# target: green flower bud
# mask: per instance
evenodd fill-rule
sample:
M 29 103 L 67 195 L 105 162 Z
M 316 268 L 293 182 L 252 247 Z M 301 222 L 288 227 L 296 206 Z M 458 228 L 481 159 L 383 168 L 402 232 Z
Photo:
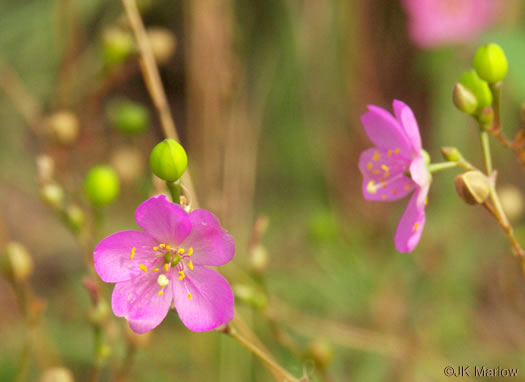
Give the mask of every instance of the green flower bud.
M 258 274 L 263 274 L 266 270 L 269 262 L 269 258 L 268 253 L 265 247 L 261 244 L 256 244 L 250 251 L 250 266 L 253 271 Z
M 473 58 L 473 65 L 480 78 L 490 83 L 495 83 L 504 79 L 508 70 L 508 64 L 503 50 L 498 44 L 491 43 L 480 47 L 476 52 Z
M 72 374 L 68 369 L 61 367 L 53 367 L 45 370 L 42 374 L 38 382 L 74 382 L 74 378 Z
M 40 191 L 40 195 L 43 201 L 52 208 L 57 210 L 61 209 L 64 201 L 64 192 L 61 186 L 55 183 L 51 183 L 43 186 Z
M 140 104 L 131 101 L 119 99 L 121 100 L 115 100 L 108 105 L 107 112 L 107 116 L 112 126 L 116 129 L 126 134 L 133 135 L 146 131 L 150 123 L 150 116 L 147 108 Z
M 103 206 L 111 203 L 118 197 L 120 186 L 118 177 L 115 171 L 111 167 L 102 165 L 91 168 L 85 179 L 84 187 L 85 193 L 89 201 L 96 206 Z
M 150 156 L 150 167 L 154 174 L 161 179 L 166 181 L 173 182 L 179 179 L 187 168 L 187 156 L 183 147 L 173 139 L 168 138 L 157 144 L 153 149 Z
M 158 64 L 163 64 L 167 63 L 174 53 L 176 48 L 176 40 L 174 34 L 165 28 L 153 27 L 146 30 L 149 39 L 152 52 L 155 59 Z
M 470 115 L 475 114 L 478 106 L 478 102 L 476 98 L 473 93 L 460 83 L 456 83 L 453 93 L 453 102 L 456 107 L 461 111 L 465 113 Z
M 85 215 L 83 211 L 79 206 L 72 204 L 66 208 L 65 213 L 67 221 L 70 226 L 74 231 L 79 232 L 83 226 L 85 222 Z
M 58 111 L 47 118 L 45 125 L 49 134 L 58 142 L 62 144 L 67 145 L 74 143 L 78 136 L 80 128 L 79 122 L 75 114 L 69 111 Z
M 101 327 L 107 319 L 109 315 L 110 309 L 108 303 L 102 298 L 98 300 L 95 306 L 92 306 L 88 313 L 88 317 L 91 324 L 97 327 Z
M 491 91 L 487 83 L 479 77 L 475 70 L 471 70 L 464 73 L 460 78 L 459 82 L 474 95 L 477 101 L 478 110 L 484 107 L 491 105 L 493 100 Z
M 462 155 L 456 147 L 441 147 L 440 150 L 445 160 L 452 162 L 456 162 L 462 159 Z
M 9 280 L 15 282 L 20 282 L 25 280 L 32 274 L 34 267 L 33 261 L 27 249 L 21 244 L 17 242 L 9 242 L 6 246 L 1 256 L 0 268 L 4 276 Z
M 326 369 L 332 362 L 333 358 L 333 346 L 328 342 L 324 340 L 314 340 L 308 347 L 305 357 L 313 359 L 317 366 L 322 369 Z
M 490 191 L 490 186 L 488 178 L 485 175 L 478 171 L 469 171 L 455 177 L 454 181 L 456 188 L 458 194 L 462 200 L 471 205 L 480 204 L 484 202 L 488 198 Z
M 112 68 L 122 63 L 135 52 L 135 43 L 131 34 L 123 29 L 117 27 L 113 27 L 106 30 L 103 35 L 103 39 L 102 43 L 103 47 L 103 55 L 104 63 L 107 68 Z

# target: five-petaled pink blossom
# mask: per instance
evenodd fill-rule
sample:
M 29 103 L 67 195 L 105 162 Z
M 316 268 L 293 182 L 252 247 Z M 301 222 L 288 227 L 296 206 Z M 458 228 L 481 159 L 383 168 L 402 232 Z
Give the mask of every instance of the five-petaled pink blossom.
M 361 116 L 361 121 L 369 138 L 376 147 L 364 151 L 360 156 L 359 167 L 363 177 L 362 191 L 365 199 L 375 201 L 392 201 L 400 199 L 413 192 L 406 209 L 398 225 L 394 241 L 397 250 L 401 252 L 411 252 L 416 246 L 419 241 L 425 222 L 425 206 L 431 181 L 431 177 L 425 161 L 417 122 L 411 109 L 401 101 L 393 100 L 393 106 L 395 117 L 387 111 L 379 107 L 370 105 L 368 112 Z
M 235 250 L 234 239 L 221 227 L 217 218 L 210 212 L 200 209 L 188 213 L 180 206 L 167 200 L 164 195 L 149 198 L 136 209 L 135 218 L 138 225 L 144 232 L 132 230 L 114 233 L 100 242 L 94 252 L 95 270 L 104 282 L 116 283 L 112 297 L 112 308 L 115 315 L 127 319 L 132 330 L 138 333 L 144 333 L 158 326 L 168 313 L 172 303 L 185 326 L 194 331 L 208 331 L 227 323 L 234 317 L 234 297 L 228 282 L 218 273 L 206 266 L 216 266 L 225 264 L 233 258 Z
M 499 0 L 403 0 L 403 5 L 409 15 L 409 34 L 414 43 L 423 48 L 430 48 L 442 45 L 466 43 L 476 38 L 485 29 L 490 25 L 495 18 L 499 4 Z

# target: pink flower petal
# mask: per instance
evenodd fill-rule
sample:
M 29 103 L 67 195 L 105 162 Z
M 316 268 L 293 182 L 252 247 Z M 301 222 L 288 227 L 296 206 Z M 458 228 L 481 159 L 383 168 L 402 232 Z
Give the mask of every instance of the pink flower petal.
M 187 270 L 185 279 L 181 280 L 176 279 L 173 283 L 174 304 L 180 318 L 186 327 L 191 330 L 197 332 L 212 330 L 232 320 L 234 315 L 234 300 L 233 293 L 227 281 L 218 273 L 212 270 L 202 266 L 195 266 L 193 270 Z M 190 299 L 188 293 L 192 294 Z
M 371 201 L 391 201 L 398 200 L 404 197 L 414 189 L 415 185 L 413 181 L 408 177 L 404 175 L 410 162 L 399 154 L 396 154 L 394 150 L 386 150 L 374 148 L 363 151 L 360 157 L 359 164 L 360 171 L 363 175 L 363 179 L 362 190 L 364 198 Z
M 417 122 L 411 108 L 401 101 L 397 100 L 393 100 L 393 109 L 396 117 L 404 131 L 409 140 L 414 153 L 417 154 L 421 151 L 422 147 L 420 134 Z
M 138 231 L 122 231 L 113 234 L 101 241 L 94 250 L 94 266 L 97 273 L 104 282 L 120 282 L 128 280 L 134 277 L 142 272 L 139 267 L 141 263 L 150 268 L 155 260 L 153 256 L 153 246 L 157 244 L 155 240 L 145 233 Z
M 400 252 L 405 253 L 411 252 L 417 245 L 420 239 L 425 223 L 425 203 L 430 185 L 423 187 L 416 190 L 410 199 L 397 227 L 394 240 L 396 249 Z
M 135 218 L 138 225 L 148 234 L 157 240 L 158 244 L 163 243 L 175 246 L 181 243 L 187 237 L 191 230 L 191 224 L 188 218 L 187 214 L 181 206 L 168 201 L 165 195 L 160 195 L 151 198 L 139 205 L 135 214 Z
M 371 141 L 379 148 L 396 150 L 399 149 L 402 154 L 407 157 L 411 157 L 412 149 L 403 129 L 399 123 L 389 112 L 377 106 L 369 105 L 369 111 L 361 116 L 361 121 L 366 133 Z
M 192 225 L 192 231 L 181 246 L 186 249 L 193 248 L 193 254 L 191 259 L 195 264 L 216 266 L 225 264 L 233 258 L 235 251 L 235 246 L 233 238 L 220 226 L 220 222 L 215 215 L 208 211 L 203 209 L 199 209 L 189 213 L 189 219 Z
M 141 334 L 151 330 L 160 324 L 167 314 L 171 305 L 172 297 L 172 288 L 168 286 L 163 289 L 163 295 L 158 294 L 161 289 L 157 282 L 158 273 L 152 273 L 149 271 L 130 280 L 116 284 L 112 296 L 112 307 L 113 311 L 116 316 L 126 318 L 129 322 L 130 328 L 135 332 Z
M 420 155 L 414 159 L 411 163 L 409 168 L 411 177 L 415 183 L 422 187 L 423 187 L 429 184 L 431 179 L 431 176 L 428 169 L 423 157 Z

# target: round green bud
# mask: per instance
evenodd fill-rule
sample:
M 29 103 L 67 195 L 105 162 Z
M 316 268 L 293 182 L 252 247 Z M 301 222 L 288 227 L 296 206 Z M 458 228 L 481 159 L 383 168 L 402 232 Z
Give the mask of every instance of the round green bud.
M 477 101 L 478 110 L 491 105 L 493 100 L 491 91 L 489 87 L 487 82 L 481 79 L 478 75 L 475 70 L 471 70 L 464 73 L 460 78 L 459 83 L 471 92 L 475 97 Z
M 150 167 L 154 174 L 161 179 L 166 181 L 173 182 L 179 179 L 187 168 L 187 156 L 183 147 L 176 141 L 174 139 L 168 138 L 156 145 L 153 149 L 150 156 Z
M 85 222 L 85 215 L 83 211 L 79 206 L 73 204 L 68 206 L 65 210 L 65 214 L 67 221 L 71 228 L 73 228 L 77 233 L 81 230 Z
M 102 165 L 91 168 L 85 179 L 84 190 L 89 201 L 96 206 L 103 206 L 111 203 L 118 197 L 120 186 L 118 177 L 115 171 L 111 167 Z
M 146 107 L 138 103 L 126 100 L 115 100 L 108 105 L 107 112 L 107 116 L 112 126 L 116 129 L 126 134 L 133 135 L 144 132 L 148 127 L 150 123 L 150 115 Z
M 456 83 L 453 93 L 453 102 L 456 107 L 461 111 L 465 113 L 470 115 L 475 114 L 478 106 L 478 102 L 474 94 L 464 86 L 460 83 Z
M 135 52 L 135 43 L 131 34 L 123 29 L 117 27 L 113 27 L 106 30 L 103 35 L 103 39 L 102 43 L 103 47 L 103 55 L 104 63 L 107 68 L 112 68 L 122 63 Z
M 492 43 L 482 46 L 477 50 L 473 58 L 473 65 L 480 78 L 490 83 L 495 83 L 504 79 L 508 70 L 508 64 L 503 50 L 499 45 Z
M 57 209 L 61 209 L 63 205 L 64 201 L 64 192 L 61 186 L 55 183 L 48 183 L 41 187 L 40 193 L 42 200 L 52 208 Z
M 457 148 L 455 147 L 441 147 L 440 149 L 441 153 L 445 160 L 452 162 L 456 162 L 462 159 L 463 159 L 461 154 Z

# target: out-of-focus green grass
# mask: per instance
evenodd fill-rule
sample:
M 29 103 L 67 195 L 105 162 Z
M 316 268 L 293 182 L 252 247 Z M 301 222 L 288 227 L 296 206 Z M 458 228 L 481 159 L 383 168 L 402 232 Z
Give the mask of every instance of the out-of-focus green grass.
M 270 297 L 269 311 L 274 310 L 279 324 L 279 303 L 303 313 L 295 323 L 282 323 L 282 328 L 303 351 L 313 341 L 322 340 L 332 344 L 335 353 L 327 372 L 337 381 L 440 381 L 444 366 L 473 365 L 516 367 L 523 365 L 525 291 L 517 262 L 513 260 L 504 234 L 483 209 L 465 206 L 456 196 L 453 184 L 454 171 L 435 174 L 427 211 L 427 221 L 421 242 L 413 254 L 398 254 L 393 247 L 393 233 L 407 200 L 393 204 L 369 203 L 362 200 L 357 163 L 359 152 L 368 147 L 357 118 L 368 103 L 390 108 L 390 97 L 415 101 L 414 111 L 421 124 L 424 144 L 434 161 L 440 161 L 440 145 L 458 146 L 467 158 L 482 166 L 475 125 L 452 107 L 451 90 L 477 45 L 434 52 L 414 52 L 410 60 L 390 54 L 386 59 L 410 65 L 410 76 L 390 82 L 388 95 L 380 83 L 372 90 L 359 81 L 358 65 L 360 39 L 353 5 L 334 0 L 318 6 L 319 16 L 313 18 L 300 3 L 273 1 L 257 4 L 238 0 L 236 4 L 236 43 L 248 73 L 247 80 L 256 89 L 260 81 L 272 81 L 262 124 L 255 205 L 256 212 L 270 217 L 270 227 L 264 239 L 271 260 L 264 278 Z M 38 203 L 34 156 L 38 149 L 8 98 L 0 93 L 0 213 L 11 239 L 20 240 L 30 248 L 38 267 L 32 282 L 38 296 L 49 301 L 43 321 L 58 355 L 79 381 L 88 381 L 92 362 L 93 338 L 85 313 L 90 301 L 80 282 L 85 274 L 79 249 L 53 216 Z M 173 312 L 153 334 L 151 345 L 139 351 L 132 373 L 132 381 L 268 381 L 272 376 L 237 344 L 217 333 L 188 333 Z M 0 4 L 0 55 L 17 71 L 33 94 L 49 108 L 52 103 L 61 47 L 56 36 L 56 2 L 26 1 L 5 1 Z M 524 98 L 523 69 L 525 34 L 521 30 L 500 27 L 481 38 L 500 42 L 510 59 L 509 79 L 504 88 L 503 121 L 507 132 L 516 130 L 518 106 Z M 0 381 L 12 381 L 25 330 L 10 287 L 0 282 L 0 301 L 7 307 L 0 319 Z M 296 375 L 312 370 L 312 364 L 279 345 L 259 312 L 239 303 L 237 308 L 286 368 Z M 102 236 L 121 229 L 134 228 L 133 209 L 147 195 L 148 175 L 107 211 Z M 401 359 L 355 343 L 350 331 L 329 331 L 333 323 L 344 329 L 360 328 L 410 344 L 412 350 Z M 100 24 L 110 23 L 120 13 L 119 7 L 98 1 L 75 1 L 79 22 L 95 26 L 89 32 L 88 44 L 96 45 Z M 501 181 L 523 187 L 523 173 L 510 153 L 495 147 L 495 162 Z M 167 19 L 160 16 L 168 1 L 154 2 L 153 21 Z M 247 267 L 247 250 L 239 248 L 236 261 L 243 269 Z M 97 150 L 98 157 L 84 158 L 90 165 L 107 159 L 108 153 Z M 111 363 L 123 358 L 124 346 L 116 345 Z M 84 168 L 70 178 L 70 184 L 79 186 Z M 175 13 L 170 23 L 184 23 L 183 12 Z M 170 98 L 179 100 L 185 89 L 172 90 Z M 404 20 L 400 16 L 398 34 L 406 34 Z M 272 76 L 260 76 L 269 65 L 274 68 Z M 31 380 L 35 380 L 39 370 L 33 361 Z M 123 326 L 115 320 L 115 339 Z M 147 149 L 140 140 L 131 140 L 131 144 Z M 516 221 L 518 231 L 523 232 L 523 219 Z M 367 94 L 378 94 L 382 99 L 365 98 Z M 86 129 L 102 130 L 102 126 L 82 126 Z M 103 291 L 110 299 L 111 285 Z M 325 323 L 312 326 L 312 318 Z M 399 8 L 395 2 L 382 7 Z M 413 95 L 424 92 L 422 101 Z M 385 67 L 372 61 L 370 67 Z M 148 139 L 155 141 L 156 131 Z M 124 139 L 112 137 L 119 144 Z M 245 280 L 230 279 L 235 284 Z

